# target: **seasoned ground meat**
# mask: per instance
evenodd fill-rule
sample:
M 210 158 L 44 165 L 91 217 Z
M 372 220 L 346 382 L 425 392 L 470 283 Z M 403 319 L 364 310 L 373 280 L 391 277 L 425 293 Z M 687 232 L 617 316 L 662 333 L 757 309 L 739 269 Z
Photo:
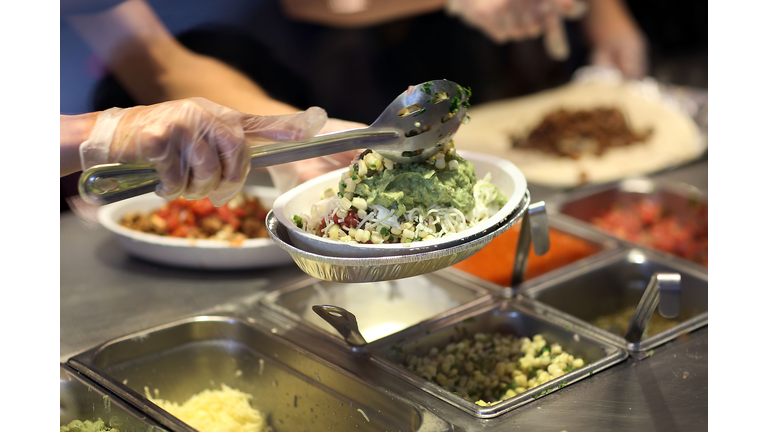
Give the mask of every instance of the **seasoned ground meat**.
M 630 128 L 623 113 L 618 108 L 594 108 L 596 109 L 574 110 L 559 109 L 550 113 L 525 137 L 511 137 L 513 147 L 524 149 L 534 149 L 550 154 L 577 159 L 585 154 L 602 155 L 607 149 L 633 145 L 646 141 L 652 135 L 652 130 L 637 132 Z

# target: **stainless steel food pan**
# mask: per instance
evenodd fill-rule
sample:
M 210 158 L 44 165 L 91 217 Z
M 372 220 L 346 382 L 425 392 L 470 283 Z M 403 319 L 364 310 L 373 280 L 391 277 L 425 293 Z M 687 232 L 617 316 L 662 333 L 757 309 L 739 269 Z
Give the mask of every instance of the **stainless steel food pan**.
M 708 204 L 706 191 L 684 183 L 660 180 L 642 177 L 627 179 L 603 185 L 588 187 L 578 191 L 561 194 L 547 200 L 547 208 L 552 219 L 564 219 L 576 225 L 600 232 L 604 232 L 591 224 L 592 220 L 605 214 L 615 205 L 631 205 L 647 197 L 661 205 L 667 213 L 675 216 L 683 223 L 701 220 L 707 216 Z M 606 232 L 604 233 L 629 246 L 639 246 Z M 661 252 L 671 259 L 688 261 L 674 255 Z
M 513 300 L 498 301 L 478 307 L 429 328 L 410 338 L 388 346 L 383 346 L 372 353 L 372 360 L 375 364 L 416 387 L 476 417 L 485 419 L 497 417 L 560 388 L 575 383 L 628 358 L 626 351 L 572 328 L 568 329 L 544 316 L 539 316 L 535 311 Z M 460 397 L 408 370 L 404 365 L 409 354 L 425 356 L 432 347 L 442 348 L 465 335 L 478 333 L 500 332 L 520 337 L 532 337 L 539 333 L 550 343 L 559 343 L 564 350 L 585 361 L 585 366 L 495 405 L 483 407 Z
M 451 315 L 492 299 L 489 291 L 475 283 L 468 281 L 462 272 L 452 269 L 444 269 L 433 273 L 392 281 L 352 284 L 333 283 L 310 277 L 289 286 L 266 294 L 261 300 L 261 304 L 300 324 L 304 330 L 342 345 L 347 345 L 334 328 L 312 311 L 311 306 L 319 304 L 327 304 L 341 307 L 355 314 L 359 328 L 369 344 L 388 336 L 401 337 L 418 329 L 420 323 Z
M 116 428 L 122 432 L 162 432 L 166 431 L 159 424 L 131 406 L 122 401 L 99 385 L 87 379 L 71 368 L 62 364 L 60 368 L 60 425 L 68 425 L 72 420 L 88 421 L 96 421 L 100 418 L 108 427 Z
M 424 409 L 413 406 L 383 389 L 376 389 L 315 356 L 263 330 L 240 320 L 221 316 L 201 316 L 172 323 L 111 341 L 70 359 L 68 363 L 156 420 L 173 432 L 191 432 L 195 430 L 144 397 L 145 385 L 153 396 L 179 403 L 206 389 L 221 389 L 221 383 L 252 395 L 251 405 L 262 413 L 274 431 L 361 430 L 441 431 L 450 429 L 450 425 Z
M 664 255 L 642 249 L 631 249 L 587 262 L 574 271 L 522 285 L 519 292 L 536 301 L 536 308 L 555 317 L 570 321 L 605 340 L 633 351 L 647 351 L 683 334 L 688 333 L 707 324 L 708 282 L 707 272 L 692 263 L 671 261 Z M 614 334 L 589 323 L 598 317 L 617 312 L 624 308 L 637 305 L 652 275 L 657 272 L 675 272 L 681 275 L 681 288 L 679 324 L 660 333 L 643 337 L 639 343 L 628 343 L 621 334 Z
M 591 228 L 562 219 L 547 218 L 550 231 L 550 249 L 544 256 L 545 264 L 554 268 L 544 273 L 532 276 L 529 270 L 533 268 L 531 262 L 535 259 L 533 255 L 529 255 L 526 275 L 524 280 L 528 281 L 545 276 L 552 272 L 562 271 L 561 269 L 578 267 L 583 260 L 623 247 L 621 243 L 615 238 Z M 512 237 L 508 240 L 508 254 L 503 257 L 495 256 L 489 258 L 495 263 L 507 266 L 510 277 L 499 280 L 498 273 L 492 275 L 484 274 L 480 271 L 471 272 L 466 270 L 471 263 L 483 258 L 490 257 L 482 251 L 460 265 L 455 265 L 451 267 L 458 270 L 465 274 L 470 274 L 493 285 L 492 291 L 497 291 L 501 288 L 509 287 L 511 282 L 511 274 L 514 263 L 514 254 L 517 248 L 517 237 Z M 572 261 L 568 254 L 558 253 L 559 244 L 553 241 L 551 234 L 553 230 L 576 238 L 590 245 L 595 248 L 596 253 Z M 503 234 L 492 241 L 494 242 L 504 241 L 507 237 Z M 560 265 L 556 268 L 554 262 Z

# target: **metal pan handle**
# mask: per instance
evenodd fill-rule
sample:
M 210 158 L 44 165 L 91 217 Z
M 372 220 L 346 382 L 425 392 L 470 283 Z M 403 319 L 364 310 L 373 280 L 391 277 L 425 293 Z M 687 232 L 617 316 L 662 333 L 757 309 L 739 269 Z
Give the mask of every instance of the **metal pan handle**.
M 679 273 L 655 273 L 652 277 L 641 298 L 629 323 L 625 339 L 631 343 L 636 343 L 640 341 L 648 323 L 653 313 L 657 306 L 659 307 L 659 312 L 663 317 L 672 318 L 678 315 L 680 308 L 680 285 L 681 277 Z
M 313 311 L 337 330 L 345 341 L 352 347 L 358 347 L 368 344 L 362 335 L 359 330 L 356 318 L 352 313 L 341 307 L 330 305 L 312 305 Z

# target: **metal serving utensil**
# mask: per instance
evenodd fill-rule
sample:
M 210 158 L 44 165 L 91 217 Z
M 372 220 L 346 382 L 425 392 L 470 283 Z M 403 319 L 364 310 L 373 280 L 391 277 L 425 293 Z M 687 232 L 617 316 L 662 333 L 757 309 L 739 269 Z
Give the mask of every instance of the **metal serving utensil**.
M 331 305 L 313 305 L 312 308 L 314 312 L 336 329 L 348 345 L 352 347 L 359 347 L 367 344 L 367 342 L 360 332 L 355 315 L 343 308 Z
M 548 252 L 550 247 L 548 221 L 545 203 L 541 201 L 529 205 L 528 209 L 523 215 L 515 255 L 511 280 L 509 289 L 504 289 L 503 294 L 508 297 L 511 296 L 514 289 L 523 282 L 527 266 L 531 243 L 533 243 L 535 254 L 541 256 Z
M 466 115 L 470 91 L 453 82 L 445 80 L 435 80 L 410 87 L 396 98 L 369 127 L 320 135 L 306 141 L 291 143 L 275 143 L 251 146 L 252 167 L 257 168 L 275 165 L 352 150 L 365 149 L 375 150 L 388 159 L 398 163 L 422 162 L 433 156 L 452 140 Z M 150 165 L 112 163 L 94 166 L 84 171 L 79 180 L 79 193 L 86 202 L 97 205 L 106 204 L 154 191 L 160 182 L 159 174 Z
M 681 277 L 679 273 L 655 273 L 652 277 L 641 298 L 629 323 L 625 338 L 629 343 L 636 343 L 640 341 L 648 323 L 655 309 L 658 305 L 660 315 L 666 318 L 673 318 L 678 315 L 680 308 L 680 285 Z

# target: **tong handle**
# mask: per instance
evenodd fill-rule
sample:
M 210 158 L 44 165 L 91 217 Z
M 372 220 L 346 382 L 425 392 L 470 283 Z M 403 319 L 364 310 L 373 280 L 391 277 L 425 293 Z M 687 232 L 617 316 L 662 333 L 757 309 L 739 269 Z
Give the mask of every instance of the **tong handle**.
M 281 164 L 363 148 L 378 148 L 390 140 L 400 138 L 400 133 L 395 130 L 363 128 L 317 136 L 307 141 L 292 143 L 283 142 L 257 145 L 250 147 L 251 159 L 251 168 L 257 168 Z M 94 166 L 84 171 L 80 177 L 78 187 L 81 196 L 88 204 L 99 205 L 112 203 L 154 191 L 160 182 L 160 176 L 151 165 L 143 164 L 132 164 L 113 163 Z

